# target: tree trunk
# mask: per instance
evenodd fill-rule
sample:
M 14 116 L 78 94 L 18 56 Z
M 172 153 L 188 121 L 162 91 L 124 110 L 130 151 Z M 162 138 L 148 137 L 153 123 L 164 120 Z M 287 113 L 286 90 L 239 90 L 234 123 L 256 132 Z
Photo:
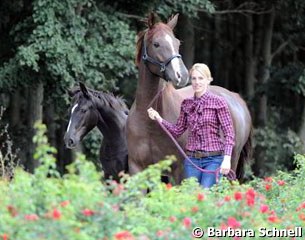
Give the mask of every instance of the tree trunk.
M 10 117 L 10 127 L 15 128 L 20 122 L 20 103 L 21 97 L 20 99 L 20 94 L 19 90 L 16 90 L 10 97 L 10 104 L 9 108 L 10 112 L 9 111 Z
M 245 18 L 245 24 L 246 30 L 245 28 L 246 33 L 245 52 L 245 79 L 246 95 L 247 99 L 251 101 L 253 100 L 255 91 L 254 92 L 255 78 L 255 74 L 256 60 L 253 55 L 254 51 L 253 32 L 254 31 L 253 26 L 253 16 L 248 14 Z M 250 106 L 251 111 L 253 114 L 253 110 L 254 112 L 253 106 Z
M 299 136 L 302 141 L 303 145 L 302 146 L 302 150 L 304 154 L 305 150 L 305 101 L 303 105 L 303 110 L 301 120 L 301 125 L 299 131 Z
M 221 72 L 222 72 L 218 63 L 221 62 L 221 53 L 222 55 L 219 45 L 220 41 L 221 29 L 221 20 L 219 15 L 215 15 L 214 22 L 213 35 L 212 50 L 211 48 L 212 54 L 212 61 L 209 66 L 211 70 L 213 73 L 213 77 L 216 81 L 218 86 L 219 85 L 223 85 L 223 83 L 221 79 Z
M 271 45 L 272 41 L 273 27 L 274 19 L 275 15 L 274 8 L 272 8 L 272 11 L 264 16 L 263 23 L 264 21 L 264 26 L 262 32 L 259 45 L 256 45 L 257 48 L 261 49 L 261 51 L 256 51 L 261 58 L 260 68 L 258 70 L 258 81 L 259 87 L 263 89 L 263 91 L 259 92 L 259 96 L 258 104 L 256 112 L 257 120 L 257 125 L 260 127 L 265 127 L 267 122 L 267 96 L 265 90 L 267 84 L 270 77 L 270 69 L 272 58 Z M 264 150 L 262 147 L 258 146 L 255 150 L 255 162 L 252 168 L 255 175 L 258 176 L 264 176 L 265 172 L 265 166 L 266 158 Z
M 194 39 L 194 28 L 192 23 L 188 16 L 184 15 L 181 15 L 180 19 L 178 24 L 182 27 L 179 28 L 179 34 L 180 38 L 182 41 L 181 48 L 180 52 L 183 58 L 183 60 L 187 68 L 190 69 L 193 64 L 194 60 L 194 48 L 195 44 Z
M 261 53 L 262 60 L 261 67 L 259 70 L 259 75 L 258 82 L 260 86 L 265 87 L 270 77 L 270 71 L 272 56 L 271 48 L 273 29 L 275 13 L 274 8 L 272 8 L 272 10 L 269 14 L 265 15 L 264 23 L 264 32 L 262 40 L 262 55 Z M 260 99 L 259 100 L 259 104 L 257 113 L 258 115 L 258 125 L 261 126 L 265 126 L 267 121 L 267 97 L 264 89 L 261 95 Z
M 35 149 L 35 145 L 32 141 L 32 139 L 35 133 L 34 127 L 34 123 L 37 121 L 42 121 L 42 117 L 43 107 L 42 103 L 43 101 L 43 83 L 39 82 L 30 88 L 28 92 L 29 93 L 28 98 L 28 108 L 27 112 L 28 112 L 27 122 L 28 128 L 30 132 L 28 141 L 27 156 L 26 169 L 30 171 L 30 172 L 34 172 L 34 169 L 38 166 L 38 162 L 37 161 L 33 159 L 33 154 Z

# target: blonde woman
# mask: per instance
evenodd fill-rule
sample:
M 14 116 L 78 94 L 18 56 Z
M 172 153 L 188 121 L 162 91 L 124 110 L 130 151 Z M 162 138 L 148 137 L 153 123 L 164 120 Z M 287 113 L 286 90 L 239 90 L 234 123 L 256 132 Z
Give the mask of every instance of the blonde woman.
M 151 119 L 160 121 L 176 139 L 188 129 L 189 131 L 186 149 L 186 153 L 191 161 L 197 166 L 208 171 L 214 171 L 220 167 L 220 173 L 225 175 L 229 173 L 231 166 L 231 156 L 234 143 L 234 133 L 232 120 L 227 103 L 223 98 L 210 92 L 209 87 L 212 80 L 210 69 L 204 63 L 195 63 L 189 71 L 191 80 L 192 87 L 194 91 L 194 96 L 186 99 L 182 102 L 180 114 L 176 123 L 173 124 L 165 120 L 152 108 L 148 109 L 148 114 Z M 185 178 L 193 177 L 197 178 L 198 182 L 205 188 L 209 188 L 216 183 L 216 175 L 202 171 L 194 166 L 185 158 L 184 165 Z M 224 134 L 224 140 L 220 135 L 220 128 Z

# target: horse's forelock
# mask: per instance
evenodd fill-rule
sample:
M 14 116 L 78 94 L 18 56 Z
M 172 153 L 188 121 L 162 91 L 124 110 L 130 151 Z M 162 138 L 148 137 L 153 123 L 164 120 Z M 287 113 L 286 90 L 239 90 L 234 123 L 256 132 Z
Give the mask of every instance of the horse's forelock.
M 138 66 L 141 60 L 142 54 L 142 47 L 145 35 L 147 33 L 146 39 L 149 41 L 150 41 L 152 37 L 156 34 L 166 31 L 167 32 L 172 32 L 172 30 L 167 24 L 160 22 L 159 22 L 149 29 L 147 29 L 138 33 L 137 39 L 136 50 L 136 57 L 135 61 L 137 66 Z

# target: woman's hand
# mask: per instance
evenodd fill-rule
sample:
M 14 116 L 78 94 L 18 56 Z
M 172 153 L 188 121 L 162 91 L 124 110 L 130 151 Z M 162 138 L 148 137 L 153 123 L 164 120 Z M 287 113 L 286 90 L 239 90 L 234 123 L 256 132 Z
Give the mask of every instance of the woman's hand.
M 160 122 L 162 121 L 162 119 L 158 112 L 153 109 L 154 108 L 150 108 L 146 111 L 148 112 L 148 116 L 153 120 L 156 120 Z
M 231 156 L 225 155 L 222 163 L 220 169 L 220 173 L 226 175 L 230 172 L 231 166 Z

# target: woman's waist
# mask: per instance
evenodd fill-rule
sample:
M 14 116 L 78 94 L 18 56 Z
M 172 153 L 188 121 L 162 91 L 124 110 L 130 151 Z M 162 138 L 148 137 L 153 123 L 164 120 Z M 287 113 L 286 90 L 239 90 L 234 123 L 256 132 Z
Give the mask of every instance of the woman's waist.
M 214 150 L 210 151 L 202 150 L 188 150 L 187 148 L 186 153 L 187 155 L 191 157 L 200 158 L 213 156 L 224 155 L 224 151 L 222 150 Z

